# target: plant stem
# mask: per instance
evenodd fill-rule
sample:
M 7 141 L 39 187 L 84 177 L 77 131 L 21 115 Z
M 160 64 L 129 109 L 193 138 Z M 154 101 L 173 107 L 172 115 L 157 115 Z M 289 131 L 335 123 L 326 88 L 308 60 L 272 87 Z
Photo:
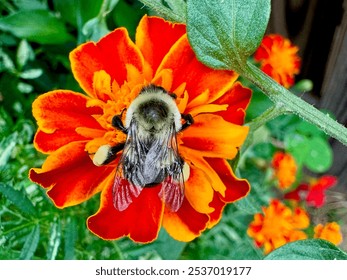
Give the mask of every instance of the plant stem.
M 292 93 L 277 83 L 258 68 L 250 63 L 248 61 L 244 68 L 236 70 L 242 76 L 248 79 L 261 89 L 274 103 L 278 107 L 285 109 L 285 111 L 293 113 L 299 116 L 303 119 L 315 125 L 327 134 L 341 142 L 343 144 L 347 146 L 347 129 L 342 125 L 303 100 Z
M 248 135 L 243 145 L 242 146 L 242 151 L 245 152 L 253 142 L 253 136 L 255 131 L 262 126 L 271 120 L 282 114 L 286 113 L 286 109 L 282 106 L 278 106 L 274 105 L 273 106 L 269 108 L 263 113 L 245 125 L 249 126 L 250 130 Z

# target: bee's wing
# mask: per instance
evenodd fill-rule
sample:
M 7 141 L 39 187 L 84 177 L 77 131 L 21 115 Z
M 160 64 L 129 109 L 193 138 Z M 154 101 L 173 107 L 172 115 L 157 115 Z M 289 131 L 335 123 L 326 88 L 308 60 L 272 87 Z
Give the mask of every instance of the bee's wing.
M 126 179 L 124 177 L 121 173 L 120 174 L 122 167 L 120 163 L 116 172 L 116 174 L 113 186 L 113 204 L 116 210 L 121 211 L 123 211 L 128 208 L 128 207 L 133 201 L 136 198 L 140 195 L 142 188 L 137 186 L 136 186 Z
M 168 135 L 168 140 L 165 146 L 165 158 L 163 155 L 163 165 L 165 165 L 167 177 L 163 182 L 161 190 L 159 195 L 170 209 L 171 211 L 176 212 L 178 211 L 182 204 L 184 199 L 184 182 L 183 169 L 184 161 L 180 156 L 178 152 L 176 133 L 174 126 L 174 124 Z
M 115 178 L 113 186 L 113 202 L 114 206 L 118 211 L 122 211 L 128 208 L 128 207 L 133 201 L 133 200 L 139 196 L 143 188 L 140 182 L 142 174 L 137 170 L 139 165 L 140 159 L 143 155 L 142 154 L 144 151 L 142 145 L 138 145 L 136 137 L 134 124 L 131 124 L 128 130 L 128 136 L 124 146 L 123 152 L 116 170 Z

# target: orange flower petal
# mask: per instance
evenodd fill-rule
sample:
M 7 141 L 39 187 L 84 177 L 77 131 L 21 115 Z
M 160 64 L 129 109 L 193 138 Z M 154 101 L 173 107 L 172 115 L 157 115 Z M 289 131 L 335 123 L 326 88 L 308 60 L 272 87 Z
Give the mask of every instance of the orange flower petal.
M 191 166 L 190 169 L 190 174 L 189 178 L 185 183 L 185 195 L 187 199 L 191 205 L 197 212 L 204 213 L 211 213 L 214 209 L 208 205 L 212 201 L 214 192 L 208 178 L 204 172 L 198 169 Z
M 81 45 L 70 53 L 70 58 L 72 71 L 76 79 L 85 92 L 91 96 L 95 97 L 93 83 L 94 73 L 103 70 L 111 76 L 112 80 L 116 80 L 119 85 L 123 84 L 127 77 L 126 65 L 131 64 L 141 71 L 143 70 L 144 63 L 142 55 L 139 50 L 130 39 L 125 28 L 118 28 L 101 39 L 98 43 L 90 42 Z
M 239 126 L 225 121 L 222 117 L 211 114 L 203 114 L 195 117 L 194 120 L 194 124 L 184 131 L 180 139 L 186 147 L 200 151 L 202 156 L 211 157 L 218 157 L 231 159 L 234 158 L 238 151 L 238 149 L 244 141 L 248 132 L 248 127 Z
M 138 198 L 133 201 L 126 210 L 120 212 L 115 209 L 113 205 L 113 198 L 112 194 L 113 180 L 103 191 L 101 195 L 101 204 L 97 213 L 88 218 L 87 225 L 90 230 L 99 237 L 107 240 L 111 240 L 126 236 L 132 239 L 133 241 L 145 243 L 150 242 L 157 238 L 160 227 L 163 214 L 163 204 L 158 195 L 161 187 L 144 188 Z
M 210 220 L 208 225 L 209 229 L 219 222 L 222 216 L 222 212 L 226 204 L 227 203 L 231 203 L 243 198 L 248 194 L 250 190 L 250 186 L 247 180 L 237 178 L 234 173 L 227 161 L 223 159 L 206 158 L 206 160 L 213 169 L 217 172 L 220 179 L 223 183 L 225 187 L 225 191 L 224 195 L 217 192 L 215 192 L 213 200 L 209 205 L 214 208 L 213 212 L 209 214 Z
M 201 232 L 205 229 L 208 222 L 208 217 L 206 214 L 202 214 L 195 211 L 187 200 L 188 199 L 184 199 L 183 203 L 180 209 L 176 212 L 171 212 L 165 209 L 163 221 L 163 226 L 166 230 L 174 239 L 185 242 L 189 242 L 199 236 L 200 236 Z
M 168 52 L 174 43 L 184 34 L 185 34 L 186 28 L 184 24 L 173 23 L 169 22 L 157 17 L 150 17 L 144 16 L 141 20 L 138 26 L 136 34 L 136 44 L 141 51 L 146 61 L 151 65 L 153 72 L 156 71 L 163 58 Z
M 324 225 L 320 224 L 314 227 L 314 238 L 318 238 L 330 241 L 331 242 L 336 245 L 340 244 L 341 243 L 343 239 L 339 224 L 335 222 L 331 222 Z
M 47 193 L 57 207 L 61 208 L 78 204 L 88 199 L 100 190 L 103 186 L 103 182 L 114 168 L 106 167 L 96 167 L 92 162 L 88 155 L 84 150 L 85 142 L 73 142 L 62 147 L 49 155 L 41 168 L 32 168 L 29 173 L 29 178 L 34 182 L 44 187 L 49 189 Z
M 33 115 L 37 121 L 39 128 L 46 133 L 52 133 L 59 129 L 70 130 L 74 130 L 79 127 L 101 128 L 99 124 L 91 115 L 100 113 L 100 108 L 94 107 L 85 107 L 89 98 L 81 94 L 65 90 L 55 90 L 57 91 L 52 91 L 39 96 L 33 103 Z
M 212 102 L 222 96 L 226 91 L 230 89 L 238 77 L 238 74 L 232 71 L 228 71 L 216 70 L 209 68 L 197 60 L 195 54 L 190 46 L 186 35 L 184 35 L 176 42 L 164 58 L 157 71 L 161 71 L 163 69 L 172 69 L 172 74 L 174 78 L 172 87 L 174 89 L 178 87 L 183 83 L 186 83 L 186 89 L 189 94 L 189 101 L 193 100 L 208 89 L 209 89 L 207 98 L 208 102 Z M 202 105 L 202 103 L 194 105 Z

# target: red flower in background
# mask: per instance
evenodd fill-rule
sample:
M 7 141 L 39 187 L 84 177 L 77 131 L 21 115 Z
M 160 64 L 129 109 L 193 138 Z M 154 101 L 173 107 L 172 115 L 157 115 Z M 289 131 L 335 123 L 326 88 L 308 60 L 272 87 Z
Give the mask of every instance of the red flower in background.
M 297 201 L 306 201 L 307 205 L 319 208 L 323 206 L 325 202 L 325 191 L 330 188 L 334 186 L 337 182 L 337 177 L 326 175 L 311 181 L 310 184 L 302 184 L 297 187 L 294 191 L 285 194 L 284 198 Z
M 159 18 L 144 16 L 137 29 L 136 42 L 132 42 L 124 28 L 116 29 L 96 43 L 90 42 L 83 44 L 72 51 L 70 57 L 73 74 L 87 95 L 66 90 L 55 90 L 39 96 L 33 103 L 33 114 L 39 126 L 34 141 L 36 149 L 48 155 L 42 167 L 30 169 L 29 178 L 47 189 L 47 193 L 57 207 L 62 208 L 79 204 L 101 191 L 101 201 L 99 211 L 88 218 L 87 227 L 100 238 L 112 240 L 126 236 L 137 242 L 151 242 L 156 238 L 162 225 L 173 238 L 183 241 L 189 241 L 200 235 L 202 231 L 215 225 L 220 220 L 224 206 L 247 195 L 249 191 L 248 181 L 236 178 L 227 160 L 234 158 L 247 135 L 249 129 L 243 126 L 245 111 L 250 99 L 251 91 L 235 81 L 239 77 L 234 71 L 219 71 L 208 68 L 198 61 L 188 42 L 185 25 L 171 23 Z M 178 148 L 180 155 L 189 166 L 190 174 L 185 183 L 184 202 L 177 212 L 172 212 L 159 197 L 160 185 L 144 189 L 123 212 L 114 208 L 112 189 L 119 158 L 104 166 L 93 165 L 93 156 L 103 144 L 113 146 L 125 142 L 126 135 L 112 126 L 112 118 L 125 110 L 143 88 L 150 84 L 160 86 L 177 96 L 176 103 L 180 113 L 191 114 L 195 123 L 177 135 Z
M 279 35 L 275 34 L 271 34 L 264 37 L 259 47 L 255 53 L 254 58 L 256 62 L 260 62 L 260 66 L 262 71 L 271 77 L 276 81 L 285 87 L 288 88 L 294 84 L 294 76 L 299 73 L 300 69 L 301 61 L 299 56 L 297 55 L 298 51 L 298 47 L 294 46 L 289 40 Z

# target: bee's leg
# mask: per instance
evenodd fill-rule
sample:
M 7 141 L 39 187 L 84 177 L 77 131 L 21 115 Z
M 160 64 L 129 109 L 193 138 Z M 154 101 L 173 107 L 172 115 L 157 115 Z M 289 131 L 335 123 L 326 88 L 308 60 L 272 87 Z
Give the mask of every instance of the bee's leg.
M 194 121 L 193 117 L 189 114 L 181 114 L 182 119 L 186 120 L 185 121 L 184 125 L 183 123 L 181 128 L 180 131 L 181 131 L 187 128 L 194 123 Z
M 177 99 L 177 95 L 174 93 L 169 93 L 169 96 L 173 98 L 174 100 Z
M 124 133 L 127 134 L 128 130 L 124 127 L 122 120 L 122 116 L 125 109 L 123 110 L 122 111 L 120 115 L 115 115 L 112 120 L 112 126 L 120 130 Z
M 94 155 L 93 159 L 93 163 L 97 166 L 101 166 L 109 163 L 113 161 L 117 157 L 117 153 L 123 149 L 125 144 L 126 143 L 120 143 L 112 147 L 109 145 L 103 145 L 99 147 L 97 151 Z

